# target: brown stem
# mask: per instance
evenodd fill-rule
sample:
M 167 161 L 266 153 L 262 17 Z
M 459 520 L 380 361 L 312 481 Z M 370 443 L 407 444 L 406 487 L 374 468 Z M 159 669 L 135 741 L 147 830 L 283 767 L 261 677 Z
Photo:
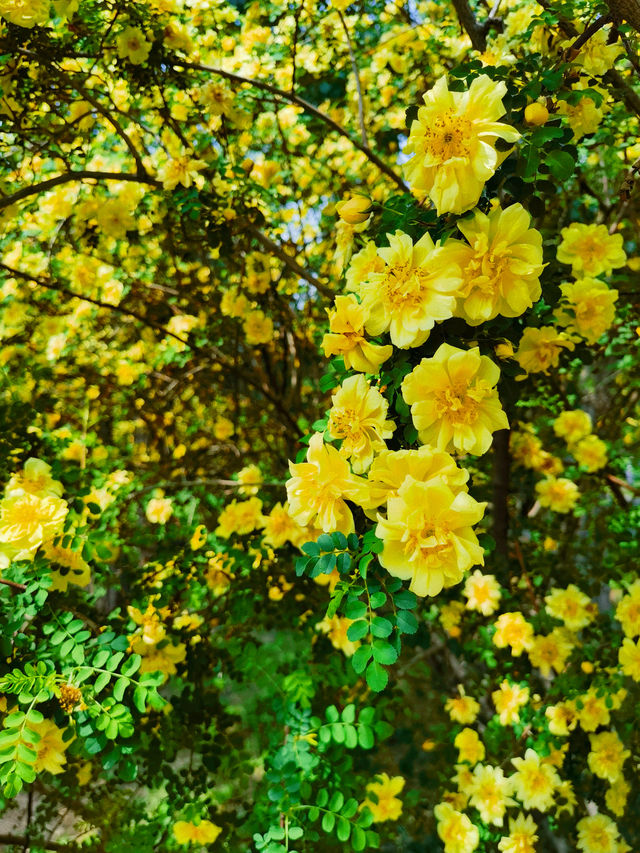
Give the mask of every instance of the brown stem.
M 26 590 L 26 585 L 4 579 L 0 578 L 0 583 L 18 591 L 22 591 Z
M 478 23 L 468 1 L 469 0 L 452 0 L 452 2 L 461 25 L 469 36 L 473 47 L 476 51 L 483 53 L 486 48 L 486 28 Z
M 566 50 L 570 57 L 571 60 L 594 34 L 607 24 L 611 22 L 611 15 L 604 15 L 597 18 L 590 24 L 583 31 L 575 40 L 571 46 Z

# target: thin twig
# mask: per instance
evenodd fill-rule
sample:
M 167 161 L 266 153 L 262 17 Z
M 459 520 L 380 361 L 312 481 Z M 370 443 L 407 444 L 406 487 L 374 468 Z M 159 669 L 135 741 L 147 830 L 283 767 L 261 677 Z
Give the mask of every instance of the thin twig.
M 337 10 L 346 38 L 349 52 L 356 85 L 358 100 L 358 115 L 361 134 L 362 144 L 368 147 L 368 142 L 365 123 L 364 106 L 363 94 L 357 61 L 346 21 L 341 11 Z
M 0 583 L 18 591 L 26 591 L 26 585 L 0 578 Z

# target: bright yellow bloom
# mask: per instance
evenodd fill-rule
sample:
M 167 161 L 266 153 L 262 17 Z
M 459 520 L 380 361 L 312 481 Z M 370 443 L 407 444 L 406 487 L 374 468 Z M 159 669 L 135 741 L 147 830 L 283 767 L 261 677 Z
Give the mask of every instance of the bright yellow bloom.
M 134 651 L 142 656 L 142 661 L 139 672 L 160 672 L 164 674 L 166 679 L 177 672 L 177 664 L 183 662 L 186 657 L 186 647 L 184 643 L 175 644 L 170 642 L 163 645 L 146 645 L 139 641 L 131 646 Z
M 632 638 L 640 634 L 640 580 L 636 580 L 628 589 L 628 594 L 621 598 L 616 607 L 616 619 L 621 622 L 625 636 Z
M 368 309 L 359 303 L 354 294 L 336 296 L 334 310 L 328 309 L 330 331 L 323 338 L 322 344 L 326 358 L 335 355 L 342 355 L 347 369 L 370 374 L 377 374 L 382 364 L 392 355 L 393 349 L 391 345 L 382 346 L 368 342 L 364 336 L 364 328 L 369 315 Z
M 339 531 L 346 535 L 354 531 L 353 516 L 344 499 L 352 500 L 358 503 L 365 503 L 368 497 L 369 487 L 365 480 L 351 473 L 347 462 L 334 447 L 324 444 L 321 433 L 317 433 L 310 439 L 306 462 L 296 464 L 288 462 L 291 476 L 286 485 L 289 502 L 289 511 L 294 520 L 302 526 L 307 526 L 313 523 L 323 531 L 328 533 Z
M 389 404 L 376 387 L 372 387 L 362 374 L 346 378 L 332 398 L 332 407 L 329 413 L 328 430 L 332 438 L 341 439 L 340 454 L 351 459 L 352 470 L 358 474 L 363 473 L 371 464 L 375 453 L 387 449 L 384 440 L 391 437 L 395 428 L 394 421 L 386 419 Z
M 528 703 L 530 694 L 528 687 L 522 687 L 517 684 L 512 684 L 508 680 L 504 679 L 497 690 L 492 692 L 491 696 L 499 716 L 500 722 L 503 726 L 510 725 L 519 722 L 520 718 L 519 713 L 519 709 Z
M 38 754 L 33 766 L 36 773 L 47 771 L 53 774 L 63 773 L 63 766 L 67 761 L 65 752 L 72 740 L 63 740 L 64 730 L 60 729 L 51 720 L 45 719 L 37 724 L 29 723 L 29 729 L 40 735 L 40 740 L 32 746 Z M 25 739 L 29 738 L 25 732 Z
M 62 497 L 63 487 L 62 483 L 53 479 L 51 475 L 51 466 L 42 460 L 32 457 L 25 462 L 23 470 L 12 475 L 5 488 L 5 497 L 27 493 L 39 498 L 50 497 Z
M 561 413 L 554 421 L 553 426 L 555 434 L 564 438 L 569 445 L 573 444 L 590 434 L 592 427 L 592 421 L 591 417 L 588 413 L 581 410 L 569 410 Z
M 576 484 L 571 479 L 550 477 L 536 484 L 535 488 L 540 505 L 548 508 L 555 512 L 562 513 L 567 513 L 572 511 L 580 497 L 580 493 Z
M 603 814 L 594 814 L 581 819 L 577 824 L 578 837 L 577 848 L 584 853 L 619 853 L 619 834 L 616 824 L 607 816 Z
M 454 745 L 459 751 L 459 762 L 466 762 L 473 766 L 478 762 L 483 760 L 485 756 L 485 747 L 475 730 L 465 727 L 455 736 Z
M 606 225 L 584 224 L 575 222 L 561 230 L 562 241 L 558 247 L 557 258 L 560 262 L 571 265 L 573 275 L 597 276 L 603 273 L 609 275 L 613 269 L 624 266 L 626 262 L 626 255 L 623 248 L 623 237 L 619 233 L 609 235 Z
M 499 316 L 514 317 L 522 314 L 540 298 L 541 292 L 539 277 L 542 270 L 542 235 L 530 226 L 531 219 L 520 203 L 515 203 L 504 210 L 496 205 L 487 215 L 476 209 L 472 219 L 460 221 L 456 224 L 469 244 L 456 240 L 447 241 L 447 246 L 455 246 L 458 252 L 457 261 L 462 270 L 464 282 L 459 291 L 456 314 L 474 326 Z
M 574 141 L 580 139 L 585 135 L 593 133 L 597 130 L 604 116 L 604 110 L 602 106 L 598 107 L 589 95 L 585 93 L 575 104 L 564 100 L 557 101 L 557 110 L 559 114 L 565 116 L 568 123 L 573 132 Z M 573 91 L 579 90 L 582 86 L 574 86 Z M 601 91 L 596 87 L 596 91 Z
M 201 820 L 198 825 L 192 822 L 180 821 L 176 822 L 173 827 L 173 834 L 176 841 L 180 844 L 185 845 L 193 843 L 197 843 L 200 845 L 206 845 L 214 843 L 222 831 L 220 827 L 208 820 Z
M 207 541 L 207 529 L 205 525 L 201 524 L 196 527 L 196 528 L 190 540 L 190 548 L 193 550 L 199 550 Z
M 611 30 L 606 27 L 597 32 L 582 46 L 572 62 L 576 65 L 580 66 L 589 77 L 601 76 L 611 69 L 622 50 L 621 45 L 611 40 Z M 569 47 L 571 42 L 561 44 L 562 49 Z M 584 31 L 582 26 L 579 31 Z
M 498 844 L 498 850 L 502 853 L 536 853 L 536 843 L 538 839 L 537 831 L 537 825 L 531 816 L 520 812 L 516 818 L 509 818 L 509 835 L 502 838 Z
M 547 635 L 538 635 L 534 637 L 531 647 L 528 652 L 532 666 L 537 667 L 545 678 L 549 678 L 553 669 L 557 673 L 562 672 L 574 646 L 570 639 L 571 635 L 565 628 L 555 628 Z
M 594 472 L 604 467 L 607 463 L 607 446 L 602 440 L 591 434 L 572 447 L 572 452 L 578 464 L 589 472 Z
M 575 700 L 578 714 L 579 723 L 583 730 L 587 732 L 592 732 L 601 726 L 609 725 L 610 721 L 610 711 L 607 705 L 607 697 L 604 695 L 597 696 L 595 688 L 590 688 L 587 693 L 580 696 Z
M 262 503 L 259 498 L 253 497 L 243 501 L 234 500 L 227 504 L 221 512 L 218 519 L 218 525 L 215 531 L 216 535 L 228 539 L 232 534 L 241 535 L 248 534 L 264 525 L 264 517 L 262 513 Z
M 498 609 L 501 596 L 500 586 L 494 575 L 485 575 L 479 570 L 475 570 L 467 579 L 463 590 L 463 594 L 467 599 L 466 607 L 470 610 L 474 610 L 479 612 L 486 616 L 490 615 Z
M 364 803 L 373 816 L 374 822 L 381 822 L 389 820 L 397 820 L 402 812 L 402 801 L 396 797 L 403 789 L 405 782 L 404 778 L 400 776 L 390 777 L 387 773 L 383 772 L 376 775 L 376 780 L 366 786 L 367 796 Z M 369 797 L 369 794 L 374 794 L 375 800 Z
M 618 659 L 623 673 L 637 682 L 640 682 L 640 641 L 636 642 L 628 638 L 624 638 L 621 646 L 618 652 Z
M 249 311 L 243 321 L 243 329 L 247 343 L 253 346 L 263 345 L 268 343 L 274 339 L 274 325 L 272 320 L 259 310 Z
M 591 750 L 588 756 L 588 766 L 595 775 L 612 783 L 621 776 L 624 763 L 632 753 L 626 749 L 615 731 L 589 735 Z
M 170 158 L 158 171 L 158 177 L 165 190 L 173 190 L 179 184 L 186 188 L 190 187 L 194 184 L 199 188 L 204 185 L 204 177 L 198 173 L 207 166 L 206 162 L 192 157 L 187 150 L 183 149 L 178 155 Z
M 544 812 L 554 805 L 554 793 L 561 781 L 554 767 L 541 761 L 540 756 L 531 748 L 526 750 L 524 758 L 517 757 L 511 760 L 517 771 L 510 778 L 513 792 L 527 810 L 537 809 Z
M 622 817 L 625 812 L 628 798 L 631 788 L 630 784 L 620 775 L 611 785 L 605 796 L 605 801 L 608 809 L 618 817 Z
M 147 41 L 144 33 L 140 28 L 136 27 L 128 26 L 118 35 L 116 41 L 118 54 L 120 58 L 126 59 L 134 65 L 138 65 L 146 62 L 153 44 Z
M 498 648 L 510 647 L 513 656 L 520 656 L 523 651 L 531 648 L 533 641 L 533 627 L 528 623 L 520 612 L 508 612 L 500 615 L 495 623 L 496 631 L 493 637 L 493 643 Z
M 269 514 L 264 519 L 263 542 L 275 549 L 282 548 L 286 542 L 298 546 L 309 539 L 308 533 L 290 515 L 288 504 L 276 503 Z
M 32 560 L 39 546 L 51 541 L 62 532 L 68 507 L 64 500 L 55 496 L 39 497 L 28 492 L 15 491 L 0 501 L 0 567 L 8 565 L 11 560 Z
M 331 618 L 326 618 L 316 625 L 316 628 L 326 634 L 331 643 L 334 648 L 343 652 L 346 657 L 351 657 L 360 645 L 360 641 L 352 641 L 348 639 L 347 632 L 353 621 L 345 617 L 335 615 Z
M 231 571 L 233 564 L 231 560 L 223 553 L 218 553 L 209 557 L 204 577 L 208 587 L 212 590 L 214 596 L 218 597 L 224 594 L 228 589 L 234 576 Z
M 560 736 L 568 736 L 576 727 L 578 720 L 578 714 L 575 703 L 571 701 L 565 701 L 553 706 L 548 706 L 544 712 L 548 720 L 549 729 L 552 734 Z
M 463 686 L 458 687 L 459 692 L 457 696 L 448 699 L 445 703 L 445 710 L 453 721 L 466 725 L 473 723 L 477 716 L 480 710 L 480 705 L 476 700 L 469 696 L 465 695 Z
M 368 473 L 368 478 L 372 491 L 372 502 L 377 506 L 384 503 L 391 497 L 396 497 L 399 489 L 408 477 L 420 482 L 434 481 L 445 484 L 456 494 L 461 491 L 468 491 L 467 484 L 469 472 L 457 466 L 454 459 L 446 452 L 436 450 L 426 444 L 416 450 L 381 451 L 375 458 Z
M 238 489 L 238 494 L 252 496 L 257 494 L 263 481 L 262 473 L 257 465 L 251 464 L 241 469 L 237 475 L 237 481 L 242 484 Z
M 465 608 L 463 603 L 458 601 L 452 601 L 441 606 L 438 618 L 445 631 L 452 637 L 459 637 L 461 632 L 459 626 Z
M 411 189 L 419 194 L 426 193 L 436 206 L 438 215 L 448 212 L 462 213 L 476 204 L 488 179 L 492 176 L 506 155 L 496 151 L 495 142 L 500 138 L 508 142 L 516 142 L 520 135 L 515 129 L 497 121 L 505 112 L 502 99 L 506 93 L 506 86 L 502 81 L 497 82 L 486 75 L 481 75 L 472 82 L 467 92 L 449 92 L 446 78 L 442 76 L 424 96 L 425 105 L 418 110 L 417 119 L 412 123 L 405 153 L 414 155 L 404 167 Z
M 556 316 L 558 323 L 566 327 L 568 332 L 582 337 L 590 344 L 596 344 L 601 337 L 612 325 L 615 319 L 615 306 L 618 296 L 618 291 L 610 288 L 603 282 L 594 278 L 582 278 L 575 282 L 561 285 L 561 290 L 563 298 Z
M 234 426 L 232 421 L 225 417 L 221 416 L 214 422 L 213 431 L 215 438 L 219 441 L 224 441 L 230 438 L 234 432 Z
M 0 0 L 0 16 L 11 23 L 24 28 L 32 28 L 37 25 L 42 25 L 46 24 L 49 18 L 49 0 Z
M 61 544 L 54 544 L 50 541 L 43 544 L 43 554 L 53 565 L 51 573 L 53 582 L 51 589 L 66 592 L 69 583 L 80 586 L 87 586 L 91 579 L 90 566 L 82 557 L 81 551 L 75 551 L 70 548 L 63 548 Z
M 502 768 L 479 764 L 474 768 L 471 783 L 463 792 L 470 796 L 470 805 L 478 809 L 482 822 L 502 827 L 506 808 L 511 805 L 515 805 L 514 801 L 508 796 L 510 788 L 508 780 L 504 776 Z
M 454 809 L 450 803 L 444 802 L 437 805 L 434 810 L 437 823 L 437 832 L 444 845 L 444 853 L 472 853 L 477 848 L 479 841 L 479 831 L 471 822 L 468 816 Z
M 171 499 L 158 496 L 150 499 L 146 507 L 145 512 L 147 518 L 150 522 L 160 524 L 165 524 L 173 514 L 173 508 Z
M 490 449 L 493 431 L 508 428 L 508 420 L 501 406 L 496 387 L 500 374 L 499 368 L 486 356 L 481 356 L 478 347 L 464 351 L 443 342 L 432 358 L 424 358 L 402 382 L 402 393 L 405 400 L 411 407 L 412 418 L 421 442 L 442 450 L 481 455 Z
M 401 348 L 415 347 L 425 342 L 436 322 L 445 320 L 453 316 L 456 302 L 456 292 L 462 281 L 460 270 L 454 259 L 455 251 L 452 247 L 435 245 L 427 232 L 415 245 L 409 235 L 399 232 L 388 234 L 389 246 L 378 248 L 377 252 L 386 264 L 380 272 L 373 271 L 360 283 L 359 292 L 363 307 L 369 314 L 364 326 L 369 334 L 375 336 L 389 331 L 392 344 Z
M 574 350 L 574 343 L 566 333 L 557 331 L 552 325 L 538 328 L 526 328 L 520 340 L 515 357 L 522 368 L 528 373 L 542 372 L 548 374 L 549 368 L 558 366 L 560 354 L 564 348 L 570 351 Z
M 341 219 L 351 225 L 358 225 L 367 221 L 369 217 L 371 208 L 371 200 L 363 196 L 354 196 L 336 204 L 336 212 Z
M 553 617 L 562 621 L 569 630 L 578 631 L 588 625 L 593 619 L 593 611 L 590 598 L 578 589 L 574 584 L 570 584 L 566 589 L 552 588 L 551 592 L 544 599 L 547 612 Z
M 410 581 L 410 589 L 420 596 L 435 595 L 444 588 L 459 583 L 465 571 L 475 564 L 484 563 L 483 551 L 471 526 L 482 519 L 486 504 L 478 502 L 465 492 L 454 493 L 448 486 L 433 481 L 422 484 L 408 477 L 398 491 L 397 497 L 389 498 L 387 504 L 387 519 L 379 515 L 376 534 L 385 544 L 378 558 L 381 565 L 394 576 Z

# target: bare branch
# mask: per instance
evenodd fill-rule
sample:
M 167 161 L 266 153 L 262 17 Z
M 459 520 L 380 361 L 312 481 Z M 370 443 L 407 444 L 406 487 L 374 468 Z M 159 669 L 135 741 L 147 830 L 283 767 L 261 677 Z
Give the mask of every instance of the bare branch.
M 359 71 L 356 58 L 348 28 L 344 17 L 341 11 L 337 9 L 347 42 L 358 95 L 358 114 L 362 141 L 363 145 L 368 146 L 364 112 L 364 105 L 362 89 Z

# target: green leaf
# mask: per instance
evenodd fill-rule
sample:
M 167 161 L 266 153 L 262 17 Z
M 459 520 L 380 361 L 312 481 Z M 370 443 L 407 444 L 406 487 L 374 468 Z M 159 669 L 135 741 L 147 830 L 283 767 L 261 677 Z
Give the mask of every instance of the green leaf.
M 359 745 L 364 749 L 371 749 L 374 745 L 375 741 L 372 729 L 368 726 L 364 725 L 360 725 L 358 732 Z
M 347 605 L 345 609 L 345 615 L 348 619 L 357 620 L 365 617 L 368 608 L 364 602 L 357 600 L 352 600 Z
M 368 645 L 358 647 L 351 659 L 352 667 L 357 674 L 361 674 L 364 670 L 372 655 L 372 648 Z
M 138 685 L 135 689 L 133 695 L 133 703 L 139 712 L 144 713 L 146 709 L 146 705 L 147 693 L 148 691 L 146 687 L 142 685 Z
M 129 679 L 123 677 L 119 677 L 116 682 L 113 689 L 113 695 L 116 701 L 121 701 L 127 688 L 130 683 Z
M 108 672 L 103 672 L 98 675 L 93 687 L 95 693 L 98 693 L 108 684 L 112 677 L 112 673 Z
M 572 176 L 575 168 L 575 162 L 572 156 L 565 151 L 557 149 L 549 152 L 545 158 L 545 162 L 553 176 L 560 181 L 564 181 Z
M 334 827 L 335 823 L 335 817 L 333 813 L 329 812 L 325 812 L 321 824 L 323 831 L 327 833 L 331 833 Z
M 330 811 L 337 812 L 341 809 L 344 803 L 344 796 L 341 791 L 337 791 L 333 793 L 333 794 L 329 802 L 328 808 Z
M 370 597 L 370 607 L 373 609 L 377 609 L 381 607 L 386 603 L 387 597 L 385 593 L 381 591 L 373 593 Z
M 388 680 L 388 674 L 384 668 L 375 660 L 368 665 L 366 672 L 366 681 L 368 685 L 373 691 L 378 692 L 382 691 L 387 686 Z
M 355 722 L 355 715 L 356 717 L 355 708 L 355 704 L 351 703 L 346 705 L 342 712 L 341 717 L 343 722 L 351 724 Z
M 402 589 L 394 594 L 394 601 L 397 608 L 410 610 L 415 608 L 417 604 L 417 596 L 409 590 Z
M 414 613 L 409 610 L 399 611 L 397 615 L 397 624 L 399 631 L 405 634 L 415 634 L 418 629 L 418 622 Z
M 350 835 L 351 831 L 351 825 L 348 820 L 342 817 L 339 817 L 337 823 L 337 831 L 336 833 L 339 841 L 343 842 L 347 841 Z
M 317 544 L 321 552 L 330 552 L 334 551 L 334 543 L 331 535 L 324 533 L 319 536 L 317 540 Z
M 374 637 L 385 638 L 391 634 L 393 629 L 392 623 L 386 618 L 380 616 L 376 616 L 372 619 L 371 626 L 371 632 Z
M 356 825 L 352 826 L 351 844 L 353 851 L 364 851 L 367 843 L 365 831 L 360 827 Z
M 362 639 L 364 637 L 369 633 L 369 624 L 364 620 L 358 620 L 349 625 L 347 632 L 347 637 L 352 643 Z
M 375 641 L 373 644 L 373 658 L 376 663 L 388 665 L 395 663 L 398 657 L 397 650 L 391 644 L 381 641 Z

